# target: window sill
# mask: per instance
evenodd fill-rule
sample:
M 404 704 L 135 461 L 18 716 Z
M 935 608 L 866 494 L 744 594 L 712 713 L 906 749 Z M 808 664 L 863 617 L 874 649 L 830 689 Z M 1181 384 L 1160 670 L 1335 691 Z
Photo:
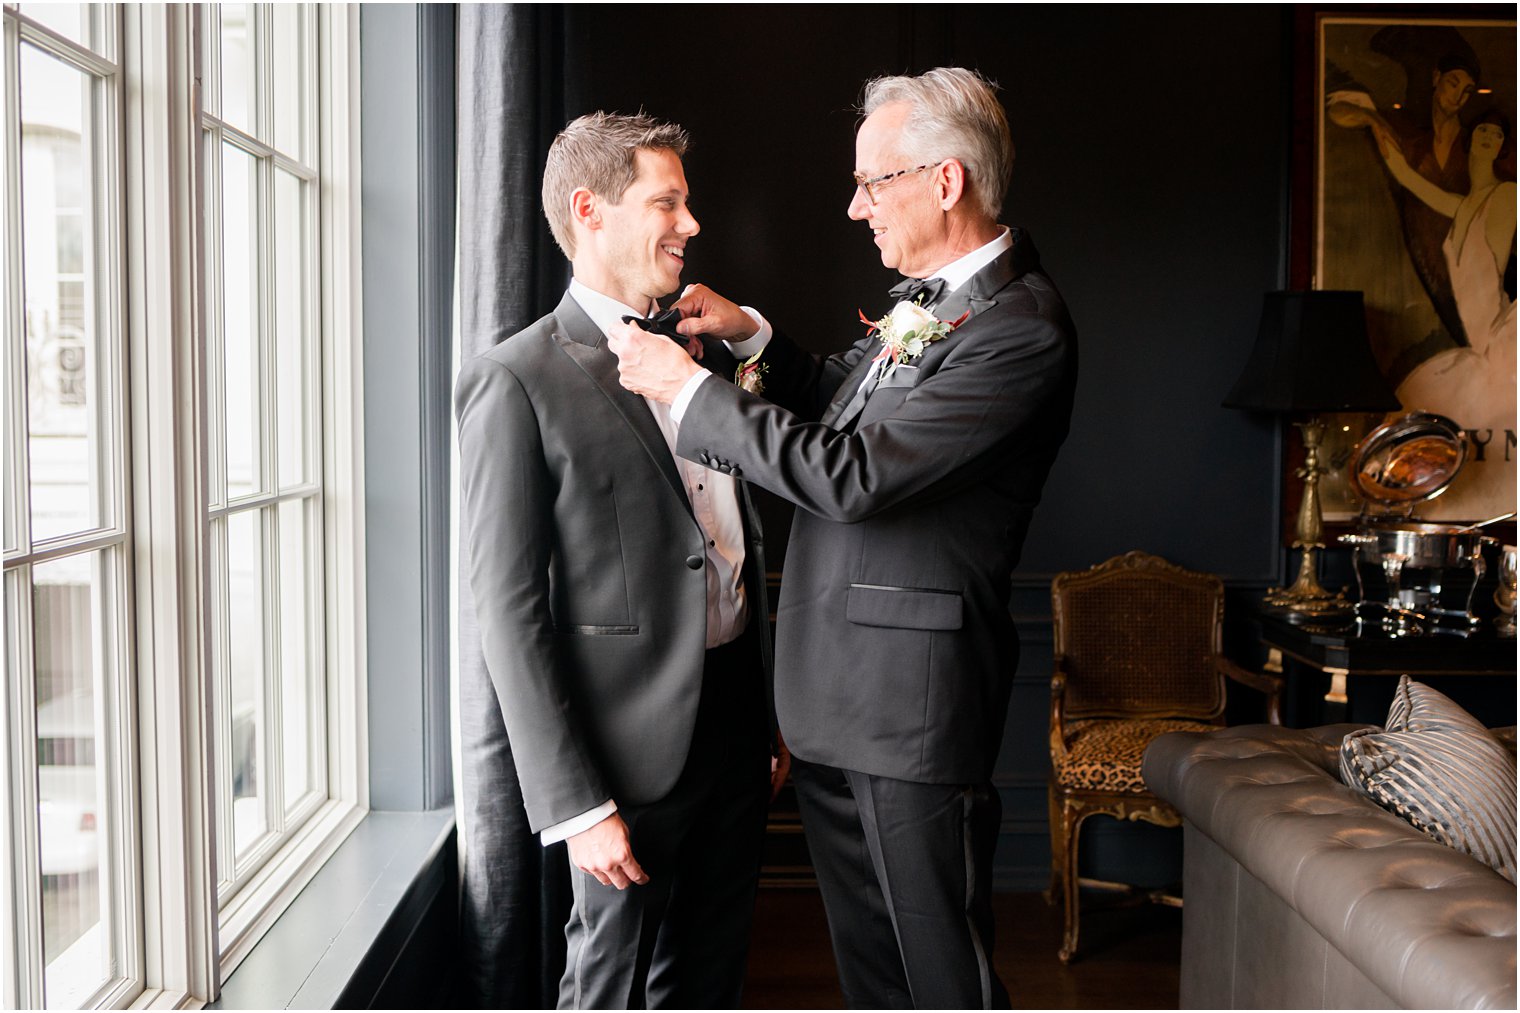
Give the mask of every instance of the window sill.
M 385 981 L 397 957 L 441 889 L 449 888 L 454 861 L 454 810 L 450 807 L 424 812 L 370 812 L 224 983 L 220 998 L 208 1009 L 327 1009 L 365 1005 Z

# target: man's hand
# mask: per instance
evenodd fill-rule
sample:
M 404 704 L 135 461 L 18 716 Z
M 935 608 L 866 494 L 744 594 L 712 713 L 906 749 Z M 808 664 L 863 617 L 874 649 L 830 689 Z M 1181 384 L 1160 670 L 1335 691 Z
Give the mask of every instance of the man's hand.
M 792 762 L 791 755 L 778 731 L 777 736 L 777 753 L 772 759 L 772 768 L 770 780 L 771 788 L 770 800 L 774 801 L 787 780 Z
M 760 329 L 754 320 L 737 305 L 714 292 L 701 283 L 687 286 L 672 308 L 680 309 L 684 317 L 676 327 L 682 334 L 722 339 L 737 342 L 753 336 Z
M 631 884 L 641 885 L 648 882 L 648 876 L 633 856 L 626 825 L 620 816 L 615 812 L 592 827 L 567 839 L 570 862 L 578 868 L 594 876 L 600 883 L 624 890 Z M 668 339 L 656 338 L 668 345 Z
M 702 370 L 681 347 L 663 336 L 649 333 L 631 324 L 615 323 L 608 330 L 609 339 L 608 346 L 619 359 L 620 383 L 630 391 L 666 404 L 671 404 L 689 378 Z

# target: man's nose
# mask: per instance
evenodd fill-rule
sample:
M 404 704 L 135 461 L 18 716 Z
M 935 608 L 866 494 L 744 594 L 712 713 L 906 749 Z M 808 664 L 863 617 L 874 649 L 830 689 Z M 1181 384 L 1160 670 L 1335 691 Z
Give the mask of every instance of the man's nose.
M 678 223 L 677 229 L 680 234 L 688 236 L 696 236 L 700 231 L 700 225 L 690 211 L 683 208 L 681 219 Z
M 847 210 L 848 217 L 853 220 L 863 220 L 870 217 L 872 207 L 862 187 L 857 185 L 854 191 Z

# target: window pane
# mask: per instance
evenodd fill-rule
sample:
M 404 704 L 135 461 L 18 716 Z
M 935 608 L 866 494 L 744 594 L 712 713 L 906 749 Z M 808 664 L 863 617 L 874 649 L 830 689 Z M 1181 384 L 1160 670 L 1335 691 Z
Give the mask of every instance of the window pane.
M 104 559 L 105 551 L 38 564 L 33 570 L 34 632 L 40 855 L 42 890 L 46 1005 L 50 1008 L 75 1008 L 114 974 L 109 914 L 109 814 L 104 804 L 104 762 L 108 754 L 102 724 L 105 659 L 114 655 L 110 644 Z
M 272 53 L 278 69 L 273 78 L 274 147 L 299 161 L 306 162 L 305 140 L 307 124 L 304 115 L 306 104 L 308 55 L 307 20 L 301 4 L 272 4 Z
M 255 71 L 252 23 L 254 5 L 243 3 L 227 3 L 219 5 L 221 24 L 220 46 L 221 68 L 221 118 L 248 133 L 255 134 Z
M 223 144 L 222 222 L 223 316 L 227 491 L 228 498 L 250 494 L 260 489 L 260 384 L 258 326 L 256 159 L 237 148 Z
M 241 857 L 267 830 L 262 778 L 266 738 L 264 679 L 264 603 L 262 511 L 254 510 L 227 517 L 228 605 L 227 655 L 229 662 L 228 699 L 231 709 L 231 740 L 228 745 L 228 771 L 233 802 L 233 836 L 235 853 Z
M 104 4 L 22 3 L 17 6 L 21 13 L 65 37 L 109 56 L 101 36 L 102 15 L 109 9 Z
M 90 108 L 93 79 L 33 47 L 21 45 L 22 254 L 32 525 L 34 541 L 97 528 L 107 522 L 103 477 L 110 448 L 101 424 L 101 339 L 94 312 L 100 277 L 94 263 L 97 188 L 91 166 Z
M 275 312 L 277 392 L 278 482 L 283 488 L 306 481 L 310 470 L 307 459 L 313 420 L 309 378 L 315 369 L 310 352 L 306 249 L 306 220 L 301 179 L 279 168 L 275 172 Z
M 315 726 L 312 658 L 316 631 L 321 616 L 312 612 L 318 602 L 310 592 L 317 563 L 313 557 L 312 514 L 318 500 L 283 501 L 279 506 L 279 592 L 281 659 L 282 761 L 285 808 L 288 814 L 315 785 L 312 767 L 313 752 L 311 738 Z

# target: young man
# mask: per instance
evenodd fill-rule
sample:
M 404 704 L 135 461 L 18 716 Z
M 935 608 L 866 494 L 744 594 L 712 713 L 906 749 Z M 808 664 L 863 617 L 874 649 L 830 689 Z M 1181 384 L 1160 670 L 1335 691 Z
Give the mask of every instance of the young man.
M 625 315 L 647 316 L 678 286 L 686 246 L 700 229 L 687 207 L 683 130 L 648 118 L 597 113 L 572 121 L 551 146 L 543 184 L 544 207 L 556 240 L 572 262 L 574 281 L 554 312 L 463 366 L 455 389 L 470 575 L 486 661 L 511 743 L 530 824 L 546 843 L 567 840 L 575 905 L 567 927 L 568 961 L 558 1000 L 561 1008 L 736 1007 L 739 1001 L 771 775 L 764 568 L 747 499 L 734 478 L 674 457 L 676 431 L 667 408 L 623 390 L 604 334 Z M 731 371 L 733 360 L 715 348 L 714 365 Z

